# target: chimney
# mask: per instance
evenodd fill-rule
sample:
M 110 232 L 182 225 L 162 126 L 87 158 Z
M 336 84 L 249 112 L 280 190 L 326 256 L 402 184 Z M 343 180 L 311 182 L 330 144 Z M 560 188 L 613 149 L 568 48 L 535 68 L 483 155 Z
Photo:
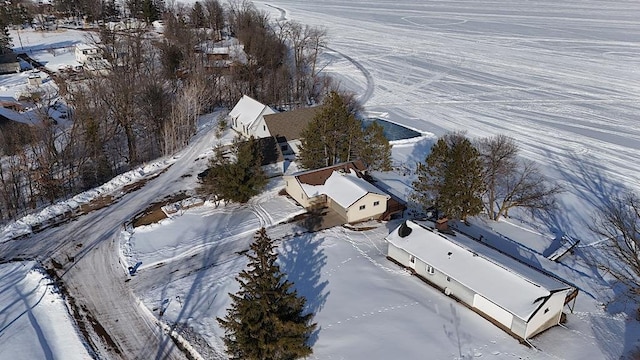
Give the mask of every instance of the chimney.
M 449 230 L 448 219 L 447 217 L 443 217 L 439 219 L 436 222 L 435 226 L 438 231 L 443 232 L 447 231 Z

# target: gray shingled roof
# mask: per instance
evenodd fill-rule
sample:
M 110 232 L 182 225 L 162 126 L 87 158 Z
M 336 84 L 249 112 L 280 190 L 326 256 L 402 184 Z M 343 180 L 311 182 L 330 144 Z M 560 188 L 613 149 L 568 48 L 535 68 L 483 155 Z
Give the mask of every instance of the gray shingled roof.
M 288 141 L 292 140 L 299 139 L 302 131 L 311 121 L 320 108 L 321 107 L 313 107 L 309 108 L 302 108 L 275 114 L 265 115 L 264 119 L 270 133 L 280 142 Z

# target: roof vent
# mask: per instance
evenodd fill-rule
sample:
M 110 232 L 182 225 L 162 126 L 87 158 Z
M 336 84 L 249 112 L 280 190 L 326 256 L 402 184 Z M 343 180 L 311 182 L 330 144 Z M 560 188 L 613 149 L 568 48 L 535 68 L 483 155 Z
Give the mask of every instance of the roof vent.
M 401 225 L 398 230 L 398 235 L 402 238 L 403 238 L 411 234 L 412 230 L 407 224 L 405 220 Z

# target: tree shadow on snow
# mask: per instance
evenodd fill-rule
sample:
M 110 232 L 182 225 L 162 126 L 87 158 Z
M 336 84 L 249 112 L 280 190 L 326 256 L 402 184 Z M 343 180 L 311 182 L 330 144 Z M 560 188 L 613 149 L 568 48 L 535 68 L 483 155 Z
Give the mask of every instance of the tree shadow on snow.
M 281 270 L 286 276 L 288 280 L 294 283 L 294 287 L 298 294 L 306 298 L 306 311 L 310 312 L 316 315 L 322 310 L 330 293 L 326 289 L 328 281 L 321 278 L 322 270 L 327 262 L 327 258 L 321 246 L 323 242 L 323 238 L 312 234 L 305 234 L 300 236 L 291 238 L 282 242 L 280 249 L 279 263 Z M 309 345 L 313 346 L 318 339 L 322 327 L 318 326 L 309 339 Z
M 612 279 L 597 266 L 600 246 L 607 246 L 606 243 L 599 244 L 598 235 L 588 230 L 593 227 L 593 222 L 600 212 L 610 206 L 613 201 L 631 191 L 625 184 L 608 176 L 589 154 L 563 154 L 562 157 L 550 155 L 550 159 L 566 184 L 566 189 L 591 206 L 591 214 L 577 220 L 572 214 L 585 213 L 584 209 L 573 209 L 571 204 L 559 204 L 559 210 L 548 214 L 544 219 L 559 236 L 566 234 L 573 236 L 580 233 L 584 234 L 580 246 L 573 251 L 574 267 L 583 264 L 590 269 L 589 281 L 596 280 L 603 290 L 597 300 L 604 304 L 605 314 L 591 314 L 591 324 L 595 338 L 600 348 L 612 358 L 637 358 L 640 344 L 640 323 L 637 318 L 638 314 L 638 297 L 630 294 L 628 288 Z M 624 334 L 622 339 L 612 341 L 612 337 L 620 333 Z M 613 290 L 613 297 L 607 293 L 606 289 Z M 619 317 L 620 313 L 626 315 L 626 320 Z M 560 262 L 567 262 L 566 258 Z

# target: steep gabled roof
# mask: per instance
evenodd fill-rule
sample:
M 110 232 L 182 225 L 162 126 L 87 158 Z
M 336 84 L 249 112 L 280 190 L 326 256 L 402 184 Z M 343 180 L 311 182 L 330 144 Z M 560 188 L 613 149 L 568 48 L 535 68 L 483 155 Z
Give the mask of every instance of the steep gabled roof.
M 302 108 L 275 114 L 265 115 L 264 119 L 270 134 L 278 139 L 278 142 L 283 142 L 298 139 L 303 130 L 312 120 L 320 108 L 321 107 L 313 107 L 309 108 Z
M 243 96 L 234 107 L 228 115 L 232 118 L 237 118 L 240 124 L 245 125 L 249 127 L 257 120 L 263 115 L 271 114 L 275 113 L 271 108 L 257 101 L 246 95 Z
M 533 268 L 487 246 L 460 234 L 454 237 L 445 235 L 415 221 L 407 221 L 406 224 L 412 231 L 403 237 L 398 232 L 399 227 L 391 232 L 387 238 L 389 242 L 428 264 L 523 320 L 527 321 L 539 308 L 539 300 L 549 296 L 554 292 L 570 289 L 570 286 L 538 270 Z

